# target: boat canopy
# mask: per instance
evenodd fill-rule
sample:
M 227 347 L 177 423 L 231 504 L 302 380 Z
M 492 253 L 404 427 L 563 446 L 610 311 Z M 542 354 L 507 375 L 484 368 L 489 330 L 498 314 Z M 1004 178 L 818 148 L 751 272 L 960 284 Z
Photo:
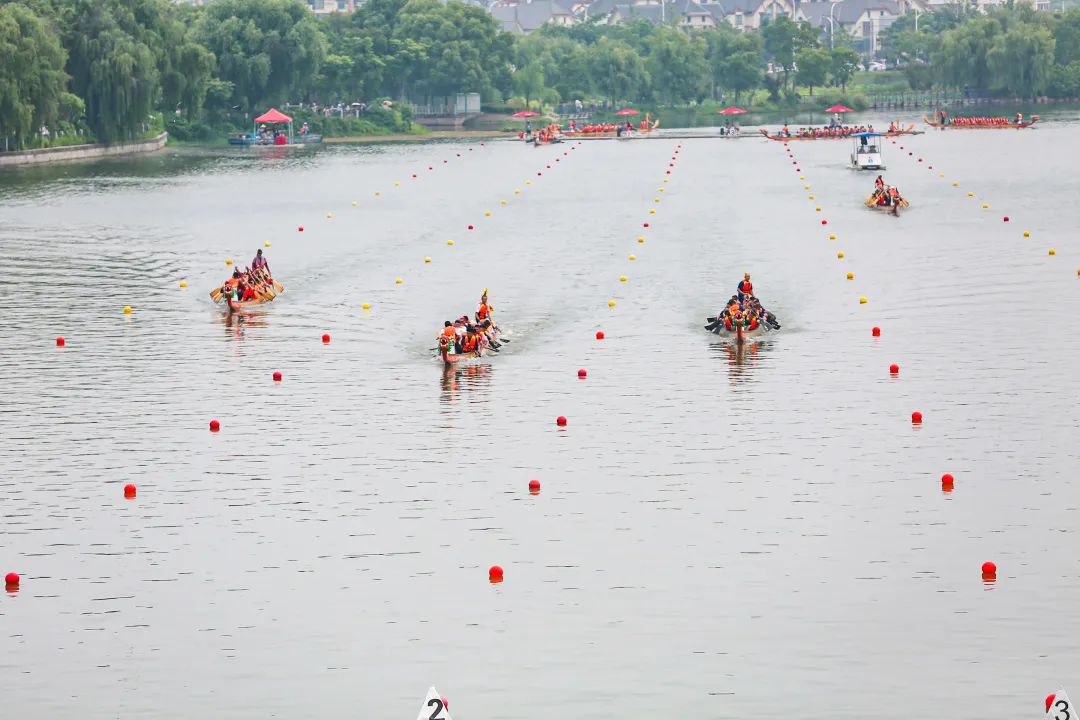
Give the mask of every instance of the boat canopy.
M 850 137 L 884 137 L 885 135 L 881 133 L 873 132 L 862 132 L 850 134 Z
M 282 113 L 275 108 L 271 108 L 270 110 L 255 119 L 254 123 L 292 123 L 292 118 Z

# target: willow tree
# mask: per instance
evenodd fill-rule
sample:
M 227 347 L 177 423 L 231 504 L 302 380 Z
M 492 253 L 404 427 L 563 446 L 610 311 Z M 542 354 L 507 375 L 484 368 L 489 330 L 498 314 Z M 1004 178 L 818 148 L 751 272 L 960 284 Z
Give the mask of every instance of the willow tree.
M 0 135 L 14 139 L 18 147 L 27 144 L 42 125 L 54 125 L 59 118 L 61 101 L 66 92 L 67 76 L 64 70 L 66 55 L 57 35 L 44 20 L 28 8 L 20 4 L 0 5 L 0 74 Z

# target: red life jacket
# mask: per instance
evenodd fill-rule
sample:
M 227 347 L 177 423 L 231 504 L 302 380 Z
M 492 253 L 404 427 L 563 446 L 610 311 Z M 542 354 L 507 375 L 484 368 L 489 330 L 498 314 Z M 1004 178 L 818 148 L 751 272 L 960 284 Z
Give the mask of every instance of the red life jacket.
M 740 282 L 738 287 L 740 292 L 751 295 L 753 294 L 753 289 L 752 284 L 748 281 L 744 280 Z

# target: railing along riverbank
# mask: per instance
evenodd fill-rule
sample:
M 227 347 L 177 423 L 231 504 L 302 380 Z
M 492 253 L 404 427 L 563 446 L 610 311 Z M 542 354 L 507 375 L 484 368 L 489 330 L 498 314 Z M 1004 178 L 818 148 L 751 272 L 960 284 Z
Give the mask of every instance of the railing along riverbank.
M 109 144 L 99 143 L 8 152 L 0 152 L 0 167 L 46 163 L 138 154 L 158 151 L 164 147 L 168 139 L 168 133 L 164 132 L 153 138 L 122 143 Z
M 1024 100 L 1017 98 L 996 98 L 966 95 L 961 92 L 927 91 L 929 92 L 910 92 L 869 94 L 870 109 L 880 110 L 885 109 L 910 109 L 946 107 L 989 106 L 1025 106 L 1035 104 L 1077 103 L 1078 99 L 1052 99 L 1045 97 Z

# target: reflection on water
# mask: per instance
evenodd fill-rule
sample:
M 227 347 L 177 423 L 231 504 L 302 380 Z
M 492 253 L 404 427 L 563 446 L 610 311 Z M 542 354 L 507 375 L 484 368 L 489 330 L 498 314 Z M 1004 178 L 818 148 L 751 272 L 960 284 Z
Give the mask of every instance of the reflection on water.
M 488 362 L 477 362 L 472 364 L 445 366 L 443 372 L 441 380 L 442 393 L 440 399 L 443 404 L 451 405 L 463 399 L 475 400 L 475 392 L 482 389 L 486 390 L 490 387 L 492 376 L 492 365 Z
M 737 343 L 734 338 L 726 338 L 718 336 L 713 338 L 709 345 L 710 351 L 715 357 L 724 361 L 727 367 L 729 382 L 734 387 L 753 378 L 758 365 L 771 350 L 775 343 L 773 339 L 751 339 L 742 344 Z

